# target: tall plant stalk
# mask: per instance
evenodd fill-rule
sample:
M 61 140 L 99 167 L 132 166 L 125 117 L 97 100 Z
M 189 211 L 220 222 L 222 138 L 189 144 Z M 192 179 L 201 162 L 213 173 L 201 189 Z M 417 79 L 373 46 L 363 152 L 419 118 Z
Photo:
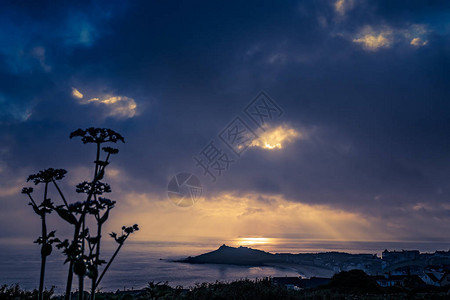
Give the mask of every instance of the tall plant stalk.
M 66 300 L 70 300 L 71 298 L 71 292 L 73 277 L 73 272 L 74 262 L 72 259 L 69 263 L 69 267 L 67 279 L 66 288 L 65 298 Z M 73 242 L 74 241 L 78 240 L 78 234 L 79 230 L 76 225 L 75 227 L 74 234 Z
M 53 204 L 48 197 L 48 186 L 50 182 L 62 179 L 66 173 L 66 170 L 49 168 L 36 174 L 33 174 L 28 177 L 27 181 L 31 180 L 37 185 L 44 182 L 44 191 L 42 203 L 39 205 L 35 202 L 32 196 L 33 188 L 30 187 L 21 189 L 23 194 L 27 194 L 30 200 L 30 204 L 36 214 L 40 216 L 41 222 L 41 236 L 34 242 L 41 245 L 41 263 L 39 284 L 38 299 L 42 300 L 43 298 L 45 275 L 47 256 L 51 255 L 53 242 L 60 242 L 60 240 L 55 237 L 55 230 L 48 233 L 46 219 L 46 215 L 51 213 L 53 210 Z
M 98 177 L 99 169 L 100 153 L 100 149 L 101 145 L 100 141 L 96 141 L 96 158 L 95 163 L 94 180 Z M 100 232 L 101 225 L 99 225 L 97 231 L 97 237 L 98 237 L 96 245 L 97 246 L 97 250 L 99 250 L 100 236 Z M 95 288 L 96 287 L 92 288 L 93 284 L 91 286 L 91 298 L 92 300 L 95 296 Z M 92 279 L 91 277 L 92 282 L 95 282 L 97 276 L 94 274 L 92 274 Z M 94 262 L 94 266 L 95 265 L 97 258 L 97 251 L 96 254 L 94 258 L 93 257 Z M 83 239 L 83 253 L 84 251 L 84 237 Z M 94 196 L 95 200 L 97 200 L 95 194 Z M 95 214 L 98 215 L 98 213 Z
M 69 268 L 68 272 L 66 285 L 65 300 L 70 300 L 71 293 L 71 289 L 73 277 L 73 261 L 71 260 L 69 264 Z M 52 181 L 60 196 L 67 210 L 69 210 L 69 205 L 65 197 L 55 180 L 52 180 Z M 75 224 L 74 237 L 73 239 L 74 241 L 78 239 L 78 233 L 77 224 Z
M 104 143 L 110 142 L 115 143 L 119 141 L 124 142 L 124 138 L 119 134 L 109 129 L 101 128 L 89 128 L 85 130 L 79 129 L 71 133 L 70 138 L 79 136 L 84 144 L 91 143 L 96 144 L 96 156 L 93 181 L 84 181 L 76 186 L 76 192 L 86 194 L 85 201 L 69 203 L 56 181 L 62 179 L 67 172 L 61 169 L 48 169 L 29 176 L 28 180 L 33 180 L 35 184 L 45 183 L 44 198 L 42 204 L 37 205 L 31 195 L 33 188 L 24 188 L 21 192 L 29 196 L 31 205 L 36 213 L 41 217 L 42 235 L 36 242 L 42 245 L 41 250 L 41 273 L 39 287 L 39 300 L 43 299 L 44 282 L 46 259 L 52 250 L 51 243 L 58 242 L 57 248 L 62 249 L 66 257 L 65 263 L 69 263 L 65 296 L 66 300 L 71 299 L 71 291 L 74 274 L 78 277 L 78 300 L 84 300 L 84 280 L 86 276 L 91 279 L 90 294 L 90 299 L 95 299 L 95 291 L 98 285 L 130 234 L 139 229 L 137 225 L 129 227 L 122 227 L 122 236 L 118 237 L 114 232 L 110 234 L 119 245 L 109 262 L 100 259 L 102 230 L 104 224 L 108 218 L 110 210 L 114 207 L 115 201 L 100 197 L 102 194 L 111 192 L 110 186 L 102 181 L 111 155 L 117 154 L 119 150 L 109 147 L 100 147 Z M 55 237 L 55 231 L 48 232 L 46 215 L 54 210 L 64 220 L 74 227 L 72 242 L 67 239 L 62 242 Z M 48 187 L 52 181 L 64 205 L 54 206 L 48 197 Z M 95 218 L 97 227 L 95 236 L 91 236 L 88 218 Z M 99 266 L 108 263 L 99 277 Z M 101 149 L 106 153 L 106 160 L 101 160 Z
M 46 250 L 44 250 L 48 247 L 47 240 L 47 233 L 46 218 L 46 214 L 44 211 L 41 216 L 42 226 L 42 237 L 41 258 L 41 267 L 40 274 L 39 295 L 39 300 L 43 300 L 44 281 L 45 273 L 46 262 L 46 258 L 48 255 Z M 48 186 L 48 182 L 45 183 L 44 199 L 47 199 Z

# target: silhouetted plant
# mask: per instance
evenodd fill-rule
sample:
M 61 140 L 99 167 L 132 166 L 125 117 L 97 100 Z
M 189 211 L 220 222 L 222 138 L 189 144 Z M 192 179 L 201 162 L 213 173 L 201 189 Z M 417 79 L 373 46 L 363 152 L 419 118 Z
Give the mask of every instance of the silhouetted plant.
M 179 297 L 182 292 L 182 287 L 178 285 L 175 289 L 170 286 L 169 285 L 167 281 L 163 283 L 159 282 L 155 283 L 153 281 L 148 283 L 148 285 L 145 289 L 148 299 L 175 299 Z
M 67 172 L 62 169 L 55 169 L 51 168 L 38 172 L 37 174 L 33 174 L 28 177 L 27 181 L 33 181 L 35 185 L 43 183 L 44 185 L 43 201 L 38 205 L 32 197 L 33 188 L 29 187 L 22 188 L 22 193 L 28 195 L 30 201 L 29 205 L 31 205 L 35 213 L 41 217 L 41 226 L 42 234 L 34 243 L 41 245 L 41 266 L 38 298 L 43 299 L 44 284 L 46 261 L 47 256 L 51 255 L 52 249 L 52 244 L 61 241 L 55 237 L 55 231 L 47 232 L 46 215 L 51 213 L 53 210 L 53 204 L 48 196 L 48 184 L 57 180 L 61 180 Z
M 33 300 L 39 297 L 39 292 L 38 290 L 28 291 L 22 290 L 19 285 L 20 284 L 15 284 L 10 286 L 6 285 L 2 285 L 0 288 L 0 299 L 5 300 L 11 300 L 22 299 L 20 300 L 26 299 Z M 51 298 L 54 292 L 55 287 L 53 285 L 50 290 L 45 289 L 42 294 L 42 298 L 46 300 Z
M 106 266 L 99 279 L 98 267 L 106 262 L 100 258 L 100 247 L 102 226 L 108 219 L 110 210 L 115 206 L 115 202 L 101 196 L 105 193 L 111 192 L 111 188 L 107 183 L 101 182 L 103 178 L 111 156 L 117 154 L 120 150 L 109 147 L 100 147 L 104 143 L 111 142 L 115 143 L 119 141 L 124 142 L 124 138 L 113 130 L 102 128 L 89 128 L 85 130 L 79 129 L 70 134 L 70 138 L 80 137 L 84 144 L 92 143 L 96 145 L 95 171 L 92 181 L 84 181 L 76 186 L 76 192 L 86 194 L 86 199 L 82 202 L 69 203 L 56 181 L 62 179 L 67 171 L 62 170 L 47 169 L 29 177 L 28 180 L 33 180 L 35 184 L 45 183 L 45 194 L 43 204 L 37 206 L 31 196 L 32 188 L 24 188 L 23 193 L 29 195 L 34 211 L 43 217 L 43 238 L 36 241 L 51 252 L 51 243 L 58 242 L 57 248 L 62 249 L 66 257 L 65 263 L 69 263 L 69 268 L 67 280 L 65 299 L 70 299 L 72 282 L 74 272 L 78 277 L 79 299 L 83 299 L 84 281 L 85 276 L 91 279 L 91 299 L 95 299 L 95 290 L 107 270 L 125 241 L 129 235 L 138 229 L 137 225 L 122 228 L 122 236 L 115 239 L 120 245 Z M 54 232 L 46 234 L 45 214 L 55 210 L 62 219 L 74 227 L 73 241 L 66 239 L 62 242 L 54 237 Z M 53 183 L 64 205 L 54 206 L 47 197 L 48 183 Z M 91 235 L 86 219 L 89 215 L 96 220 L 96 235 Z M 105 159 L 101 161 L 101 148 L 106 155 Z M 43 270 L 45 270 L 45 256 L 43 256 Z M 44 271 L 41 270 L 42 280 L 42 288 Z
M 121 236 L 118 237 L 116 233 L 114 232 L 113 232 L 109 235 L 116 240 L 115 241 L 119 244 L 118 247 L 111 258 L 100 276 L 93 287 L 95 289 L 99 284 L 104 275 L 113 261 L 123 245 L 125 241 L 131 233 L 132 233 L 139 230 L 138 226 L 139 225 L 135 224 L 133 226 L 127 227 L 123 226 L 122 228 L 122 232 Z

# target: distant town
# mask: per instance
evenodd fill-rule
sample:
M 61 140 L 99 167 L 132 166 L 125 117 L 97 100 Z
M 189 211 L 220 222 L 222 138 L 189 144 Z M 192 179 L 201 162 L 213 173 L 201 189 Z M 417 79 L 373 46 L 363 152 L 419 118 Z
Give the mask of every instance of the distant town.
M 325 282 L 335 274 L 344 271 L 361 270 L 372 277 L 381 287 L 401 286 L 408 282 L 408 284 L 425 285 L 441 287 L 450 285 L 450 251 L 436 251 L 432 253 L 421 253 L 417 250 L 383 251 L 381 257 L 375 254 L 352 254 L 341 252 L 307 253 L 294 254 L 290 253 L 278 253 L 274 254 L 267 252 L 246 247 L 231 247 L 224 245 L 214 251 L 197 256 L 179 260 L 177 262 L 201 264 L 209 263 L 218 264 L 226 264 L 256 266 L 269 266 L 294 269 L 304 276 L 297 278 L 292 278 L 292 282 L 300 282 L 303 278 L 303 283 L 310 282 Z M 280 282 L 290 282 L 286 278 L 282 280 L 278 278 Z

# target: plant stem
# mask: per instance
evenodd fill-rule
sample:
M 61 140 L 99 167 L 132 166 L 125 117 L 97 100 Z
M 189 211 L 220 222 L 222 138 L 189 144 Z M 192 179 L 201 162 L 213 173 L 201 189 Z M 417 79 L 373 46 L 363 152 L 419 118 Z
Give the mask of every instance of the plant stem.
M 42 300 L 43 298 L 44 280 L 45 272 L 46 256 L 41 249 L 41 265 L 40 275 L 39 294 L 39 299 Z M 46 244 L 46 227 L 45 216 L 44 214 L 41 218 L 42 222 L 42 229 L 43 243 L 41 248 L 42 250 Z
M 35 202 L 31 195 L 32 194 L 28 194 L 29 197 L 32 203 L 35 207 L 39 207 L 38 206 Z
M 73 261 L 70 261 L 69 265 L 69 269 L 67 278 L 66 291 L 65 296 L 65 300 L 70 300 L 72 283 L 73 277 Z M 69 206 L 67 200 L 66 200 L 64 195 L 54 179 L 52 179 L 52 181 L 64 203 L 67 209 L 69 210 Z M 75 225 L 74 240 L 75 242 L 78 238 L 78 235 L 79 227 Z
M 97 143 L 96 159 L 95 164 L 94 179 L 92 183 L 92 188 L 89 194 L 88 193 L 87 201 L 91 201 L 90 200 L 93 194 L 94 190 L 95 183 L 98 181 L 97 177 L 99 169 L 99 163 L 98 163 L 100 156 L 100 143 Z M 85 247 L 85 225 L 86 207 L 85 210 L 82 215 L 81 218 L 82 227 L 81 228 L 82 235 L 81 252 L 81 257 L 83 258 L 84 257 Z M 80 275 L 79 278 L 79 291 L 80 293 L 79 300 L 82 300 L 83 295 L 82 294 L 82 293 L 84 289 L 84 276 Z
M 100 222 L 100 216 L 98 216 L 98 221 L 97 236 L 98 238 L 96 248 L 96 252 L 94 260 L 94 264 L 95 263 L 99 261 L 100 249 L 101 231 L 102 225 Z M 96 283 L 98 276 L 98 264 L 95 264 L 96 276 L 95 275 L 92 279 L 91 290 L 91 300 L 95 300 L 95 295 Z
M 43 296 L 44 278 L 45 272 L 46 256 L 41 254 L 41 266 L 40 277 L 39 294 L 39 300 L 43 300 Z
M 72 260 L 70 260 L 69 266 L 68 277 L 67 281 L 65 298 L 66 300 L 70 300 L 72 283 L 73 279 L 73 269 L 74 261 Z M 78 239 L 79 233 L 79 227 L 80 229 L 79 222 L 75 227 L 74 234 L 73 243 L 76 243 Z
M 63 201 L 66 206 L 67 209 L 69 209 L 69 207 L 64 195 L 63 194 L 59 187 L 54 179 L 52 179 L 53 182 Z
M 42 237 L 41 258 L 41 269 L 40 274 L 39 295 L 39 300 L 43 300 L 44 280 L 45 273 L 46 255 L 43 250 L 47 243 L 47 232 L 45 216 L 45 211 L 43 207 L 43 212 L 41 216 L 42 224 Z M 46 181 L 45 185 L 44 198 L 44 202 L 47 198 L 48 184 Z
M 97 143 L 96 161 L 95 170 L 94 176 L 94 180 L 95 180 L 98 174 L 98 169 L 99 165 L 98 163 L 100 156 L 100 143 Z
M 84 260 L 85 242 L 85 217 L 86 213 L 84 211 L 83 213 L 80 220 L 82 225 L 81 228 L 82 237 L 81 252 L 81 258 L 84 264 Z M 84 275 L 79 275 L 79 300 L 82 300 L 83 298 L 84 284 Z
M 69 265 L 69 269 L 67 278 L 66 291 L 65 296 L 65 300 L 70 300 L 72 283 L 73 277 L 73 261 L 70 261 Z M 67 209 L 69 209 L 69 206 L 67 201 L 66 200 L 64 195 L 54 179 L 52 179 L 53 183 L 61 197 Z M 75 241 L 77 240 L 78 236 L 78 230 L 79 232 L 78 226 L 75 225 L 74 240 Z
M 118 245 L 120 246 L 116 249 L 116 250 L 106 266 L 96 283 L 95 286 L 95 288 L 97 288 L 103 277 L 106 272 L 113 261 L 120 250 L 124 243 L 124 242 Z
M 70 261 L 69 265 L 69 269 L 67 278 L 66 291 L 65 296 L 65 300 L 70 300 L 71 293 L 71 289 L 73 277 L 73 261 Z
M 79 295 L 78 299 L 81 300 L 83 300 L 83 288 L 84 290 L 83 286 L 84 280 L 83 281 L 83 276 L 81 275 L 79 275 Z

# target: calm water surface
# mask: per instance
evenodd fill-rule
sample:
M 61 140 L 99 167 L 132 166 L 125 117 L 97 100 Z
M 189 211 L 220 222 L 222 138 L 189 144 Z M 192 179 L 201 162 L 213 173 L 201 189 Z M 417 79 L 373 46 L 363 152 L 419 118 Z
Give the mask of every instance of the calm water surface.
M 243 278 L 260 278 L 270 276 L 296 276 L 300 275 L 291 269 L 281 269 L 269 267 L 247 267 L 223 265 L 195 265 L 170 262 L 171 259 L 182 258 L 192 255 L 192 256 L 217 249 L 221 244 L 216 242 L 195 243 L 151 242 L 134 243 L 130 242 L 124 246 L 102 281 L 101 287 L 106 291 L 114 291 L 118 289 L 139 289 L 144 287 L 150 282 L 164 282 L 168 281 L 171 286 L 181 285 L 185 287 L 193 286 L 197 283 L 221 281 L 230 281 Z M 431 252 L 450 249 L 450 243 L 438 242 L 342 242 L 330 241 L 278 240 L 274 239 L 267 243 L 248 245 L 254 248 L 272 252 L 288 252 L 295 253 L 333 251 L 343 251 L 353 253 L 375 253 L 380 254 L 386 247 L 390 250 L 417 249 L 423 252 Z M 0 245 L 0 284 L 10 284 L 19 283 L 24 289 L 32 289 L 38 287 L 40 265 L 39 248 L 34 244 L 9 245 L 4 243 Z M 55 249 L 47 261 L 46 286 L 55 285 L 57 293 L 63 292 L 67 274 L 68 265 L 63 265 L 64 256 Z M 114 244 L 105 244 L 103 256 L 105 260 L 112 255 Z M 243 243 L 242 239 L 226 241 L 227 245 L 236 246 Z

